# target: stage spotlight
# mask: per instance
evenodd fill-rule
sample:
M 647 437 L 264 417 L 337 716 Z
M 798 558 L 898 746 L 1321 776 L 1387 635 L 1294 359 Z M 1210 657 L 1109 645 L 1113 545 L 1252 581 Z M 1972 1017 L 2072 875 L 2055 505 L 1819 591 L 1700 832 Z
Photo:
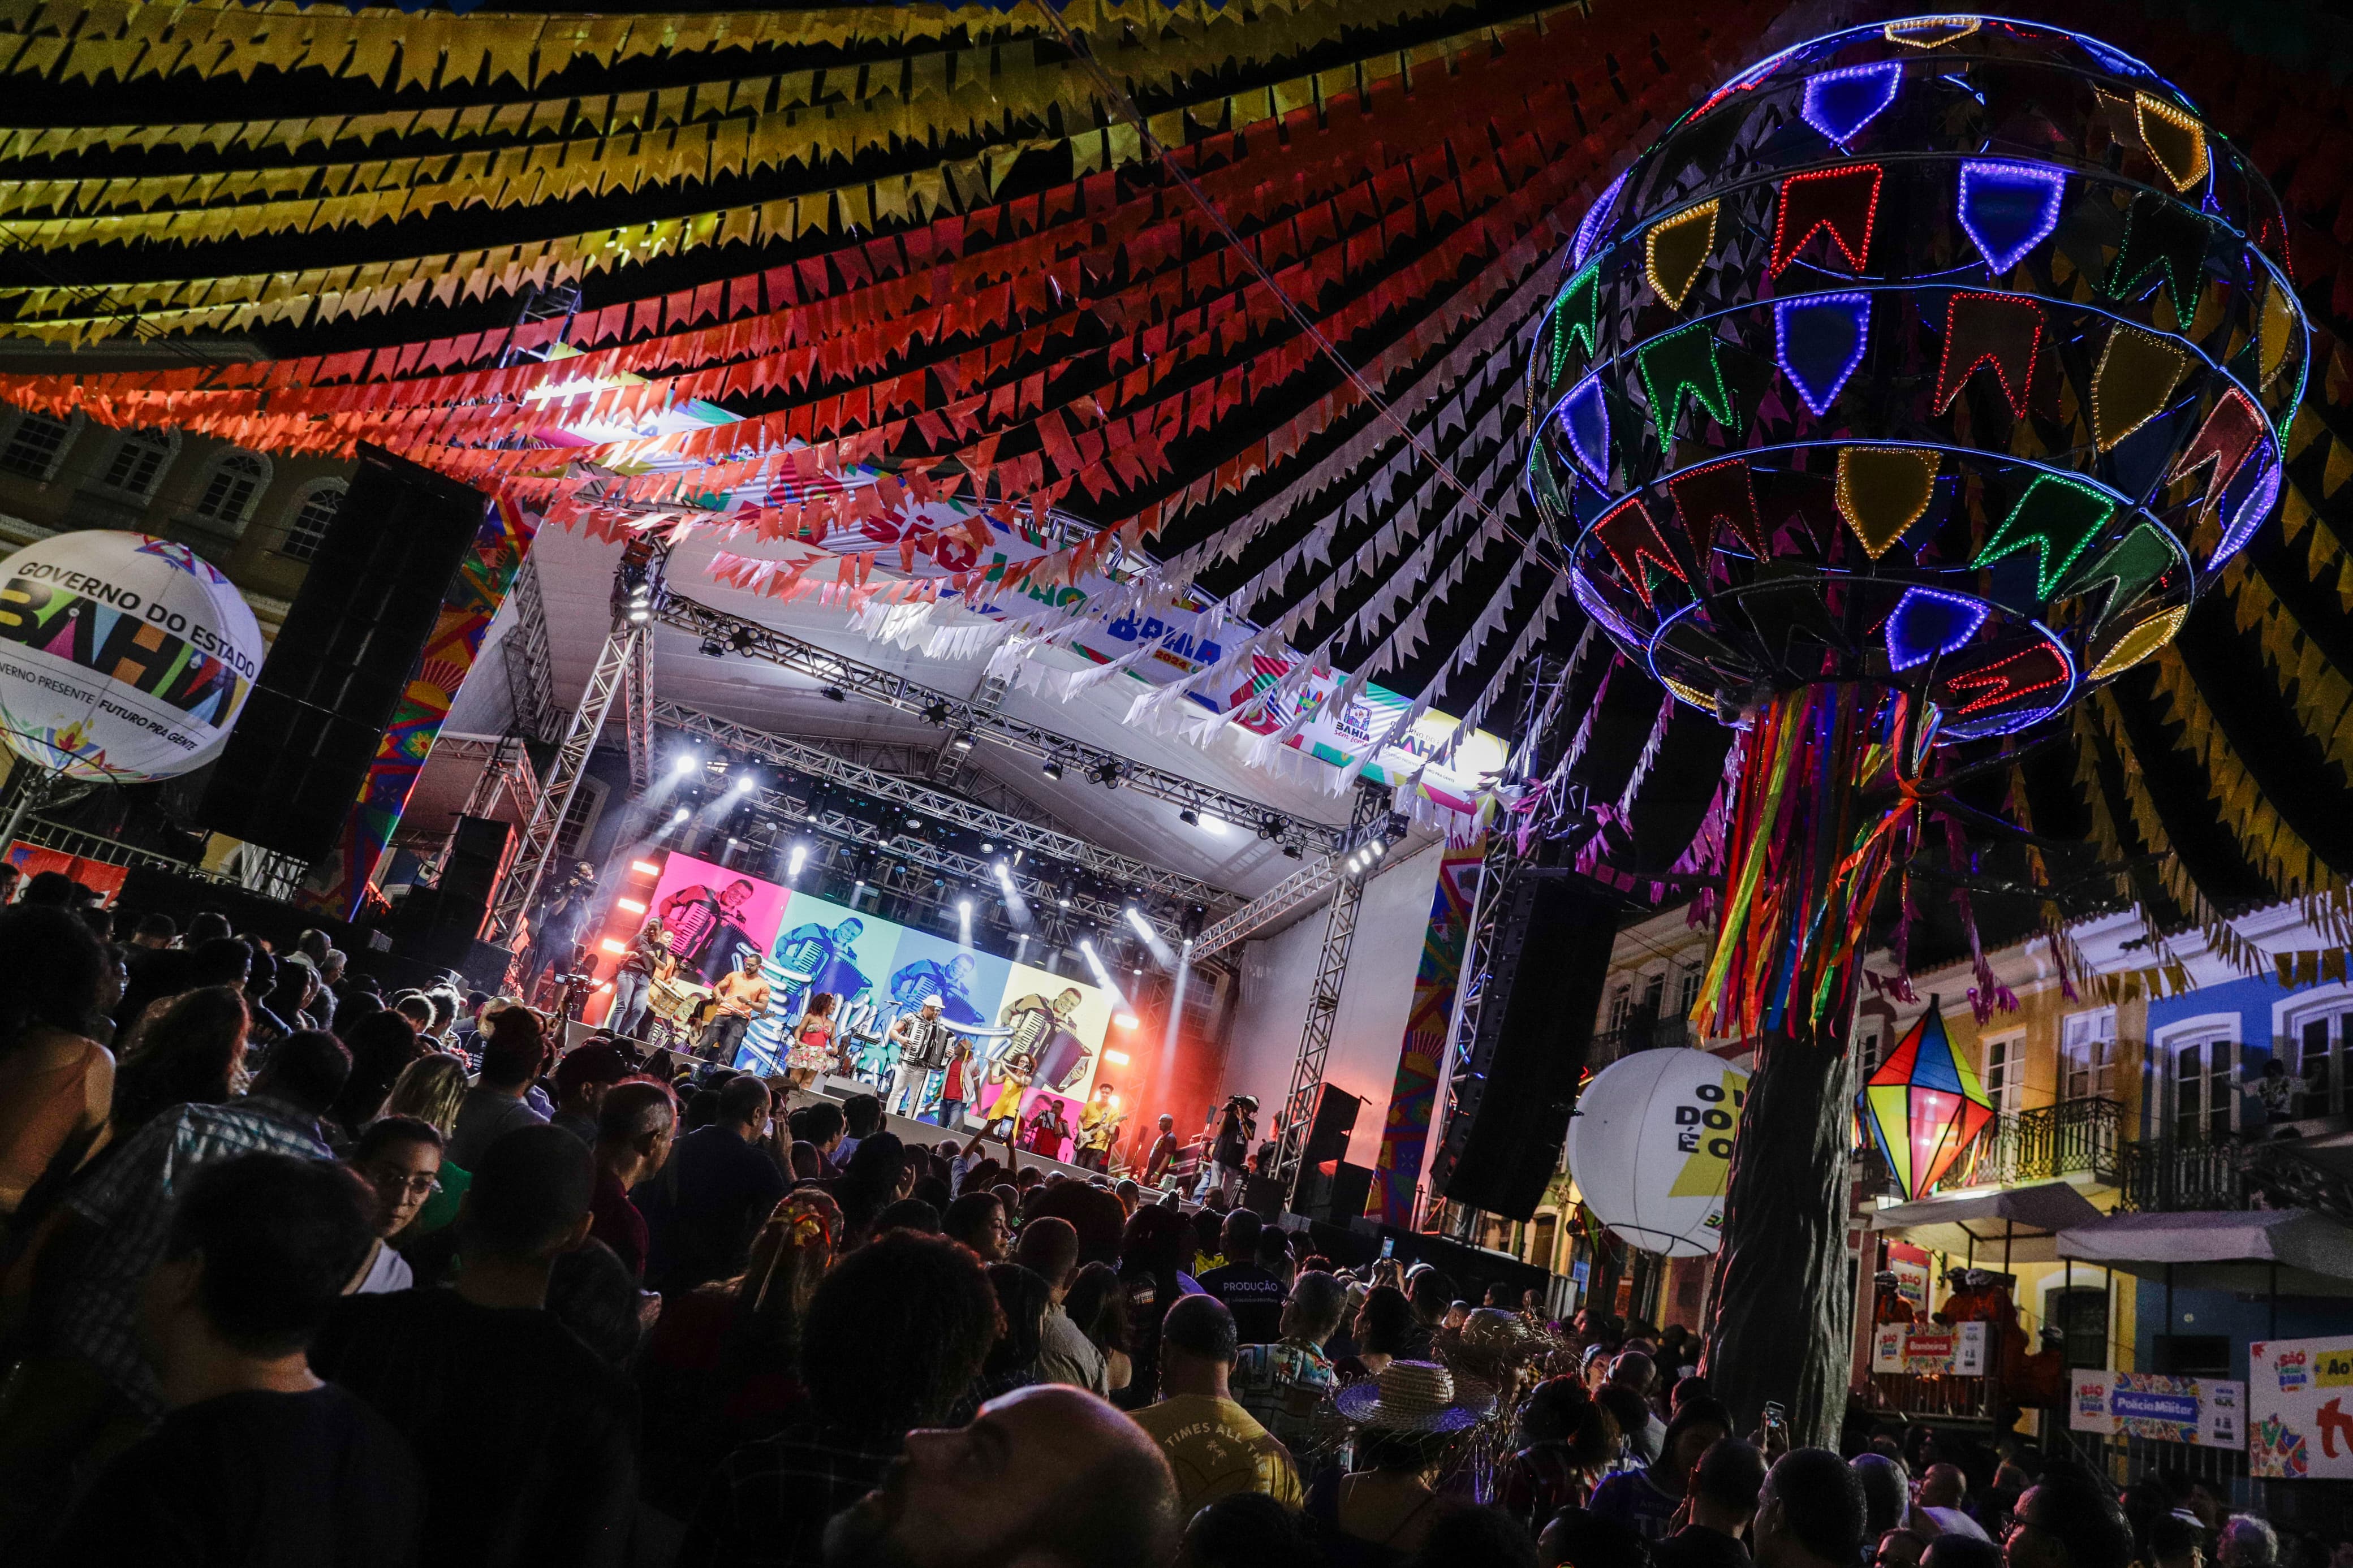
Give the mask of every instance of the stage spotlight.
M 838 703 L 847 702 L 847 694 L 839 686 L 828 685 L 822 689 L 822 695 L 828 700 Z
M 747 770 L 738 774 L 732 787 L 732 793 L 738 795 L 747 794 L 756 786 L 758 781 L 755 773 Z
M 738 627 L 732 636 L 729 642 L 736 653 L 748 657 L 754 653 L 757 640 L 749 627 Z
M 915 832 L 920 832 L 924 825 L 920 817 L 909 816 L 905 820 L 907 829 Z
M 688 807 L 680 807 L 675 812 L 671 819 L 672 826 L 686 820 L 691 813 Z
M 1139 1020 L 1134 1014 L 1122 1012 L 1113 1019 L 1116 1026 L 1124 1029 L 1133 1029 L 1139 1026 Z
M 984 840 L 980 843 L 979 849 L 982 854 L 994 853 L 994 845 L 992 841 Z
M 1272 841 L 1281 837 L 1284 825 L 1283 819 L 1277 815 L 1270 814 L 1261 818 L 1257 829 L 1258 837 L 1263 840 Z
M 795 842 L 791 847 L 788 858 L 787 876 L 797 876 L 806 864 L 808 852 L 807 844 L 801 842 Z
M 922 716 L 929 722 L 934 725 L 944 725 L 949 717 L 950 710 L 946 703 L 935 700 L 925 707 L 922 711 Z
M 1059 782 L 1062 779 L 1064 772 L 1062 764 L 1058 761 L 1050 759 L 1043 763 L 1042 773 L 1050 781 Z
M 975 739 L 970 731 L 961 731 L 954 737 L 951 743 L 955 749 L 960 752 L 967 752 L 974 748 Z
M 1200 826 L 1200 815 L 1194 809 L 1188 806 L 1179 810 L 1178 820 L 1185 826 L 1197 827 Z
M 1124 1067 L 1130 1065 L 1132 1059 L 1127 1052 L 1106 1048 L 1103 1054 L 1103 1059 L 1107 1065 Z
M 1282 847 L 1282 852 L 1287 858 L 1299 859 L 1303 858 L 1303 849 L 1295 843 L 1285 843 Z
M 1373 858 L 1377 858 L 1386 853 L 1387 844 L 1385 840 L 1377 837 L 1368 841 L 1366 847 Z
M 1107 759 L 1102 763 L 1090 769 L 1087 775 L 1092 781 L 1109 788 L 1117 788 L 1122 772 L 1121 764 L 1115 759 Z
M 717 658 L 725 657 L 726 647 L 717 638 L 706 637 L 701 643 L 699 651 L 706 657 Z
M 662 867 L 657 863 L 642 859 L 633 859 L 630 867 L 631 872 L 644 876 L 659 876 Z
M 682 774 L 690 771 L 698 764 L 700 758 L 694 751 L 689 750 L 679 753 L 673 766 L 673 772 Z

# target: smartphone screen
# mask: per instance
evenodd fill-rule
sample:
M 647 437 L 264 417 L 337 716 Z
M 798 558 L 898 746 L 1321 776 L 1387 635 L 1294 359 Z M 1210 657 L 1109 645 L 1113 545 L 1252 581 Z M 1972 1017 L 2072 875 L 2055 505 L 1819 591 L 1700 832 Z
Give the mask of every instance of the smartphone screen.
M 1384 1237 L 1380 1257 L 1387 1260 L 1394 1256 L 1395 1237 Z

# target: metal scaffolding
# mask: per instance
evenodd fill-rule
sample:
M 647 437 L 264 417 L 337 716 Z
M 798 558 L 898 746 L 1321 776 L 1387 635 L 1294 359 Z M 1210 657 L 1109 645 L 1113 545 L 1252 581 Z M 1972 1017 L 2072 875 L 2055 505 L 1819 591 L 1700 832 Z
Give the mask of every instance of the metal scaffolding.
M 975 740 L 968 731 L 959 730 L 940 746 L 929 772 L 934 782 L 944 787 L 955 787 L 975 748 Z M 999 709 L 1010 684 L 1003 676 L 990 675 L 986 678 L 973 700 L 976 710 L 994 713 Z
M 543 742 L 554 739 L 558 712 L 553 690 L 552 665 L 544 608 L 533 558 L 526 553 L 507 596 L 514 614 L 513 625 L 500 640 L 516 733 Z
M 1339 847 L 1346 831 L 1126 758 L 984 706 L 978 700 L 924 687 L 899 673 L 847 658 L 819 646 L 673 594 L 659 598 L 654 612 L 659 622 L 801 674 L 828 689 L 925 717 L 953 735 L 960 733 L 1111 784 L 1200 812 L 1211 813 L 1239 827 L 1263 830 L 1262 824 L 1279 824 L 1279 842 L 1310 852 Z
M 1338 875 L 1342 857 L 1336 854 L 1321 858 L 1292 873 L 1274 888 L 1205 928 L 1191 952 L 1196 961 L 1204 961 L 1262 931 L 1328 890 Z
M 1284 1110 L 1272 1173 L 1289 1207 L 1301 1181 L 1303 1157 L 1321 1089 L 1366 876 L 1343 869 L 1338 873 L 1328 909 L 1322 948 Z M 1359 780 L 1351 824 L 1341 848 L 1351 851 L 1383 831 L 1389 814 L 1390 790 Z
M 1236 896 L 1191 878 L 1109 851 L 1081 838 L 987 808 L 920 782 L 879 772 L 847 760 L 825 746 L 740 725 L 663 700 L 651 704 L 651 722 L 790 769 L 815 781 L 854 789 L 947 826 L 963 828 L 1029 856 L 1059 861 L 1136 890 L 1203 905 L 1229 905 Z M 994 858 L 967 858 L 984 878 L 990 877 Z

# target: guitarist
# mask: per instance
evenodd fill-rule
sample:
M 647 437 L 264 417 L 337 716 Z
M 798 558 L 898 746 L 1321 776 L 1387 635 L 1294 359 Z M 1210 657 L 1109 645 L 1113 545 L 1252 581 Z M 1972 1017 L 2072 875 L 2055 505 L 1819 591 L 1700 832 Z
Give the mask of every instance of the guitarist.
M 706 1027 L 702 1043 L 710 1059 L 732 1067 L 736 1051 L 752 1021 L 766 1013 L 771 988 L 760 971 L 760 953 L 748 947 L 740 951 L 738 967 L 722 977 L 715 990 L 716 1013 Z

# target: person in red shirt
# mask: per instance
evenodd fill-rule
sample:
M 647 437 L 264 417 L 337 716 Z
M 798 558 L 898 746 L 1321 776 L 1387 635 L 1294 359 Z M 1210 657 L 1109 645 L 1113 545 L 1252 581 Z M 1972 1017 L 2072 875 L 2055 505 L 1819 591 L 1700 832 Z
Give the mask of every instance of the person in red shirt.
M 1900 1294 L 1898 1276 L 1893 1270 L 1882 1270 L 1874 1275 L 1873 1324 L 1901 1323 L 1911 1324 L 1917 1321 L 1916 1310 Z
M 953 1129 L 961 1129 L 973 1095 L 976 1078 L 973 1050 L 968 1039 L 952 1035 L 938 1113 L 939 1125 Z
M 602 1098 L 595 1142 L 596 1184 L 591 1206 L 591 1236 L 609 1246 L 638 1279 L 642 1279 L 648 1247 L 648 1225 L 629 1196 L 630 1186 L 660 1169 L 668 1156 L 677 1121 L 676 1102 L 668 1086 L 643 1079 L 631 1079 L 612 1087 Z

